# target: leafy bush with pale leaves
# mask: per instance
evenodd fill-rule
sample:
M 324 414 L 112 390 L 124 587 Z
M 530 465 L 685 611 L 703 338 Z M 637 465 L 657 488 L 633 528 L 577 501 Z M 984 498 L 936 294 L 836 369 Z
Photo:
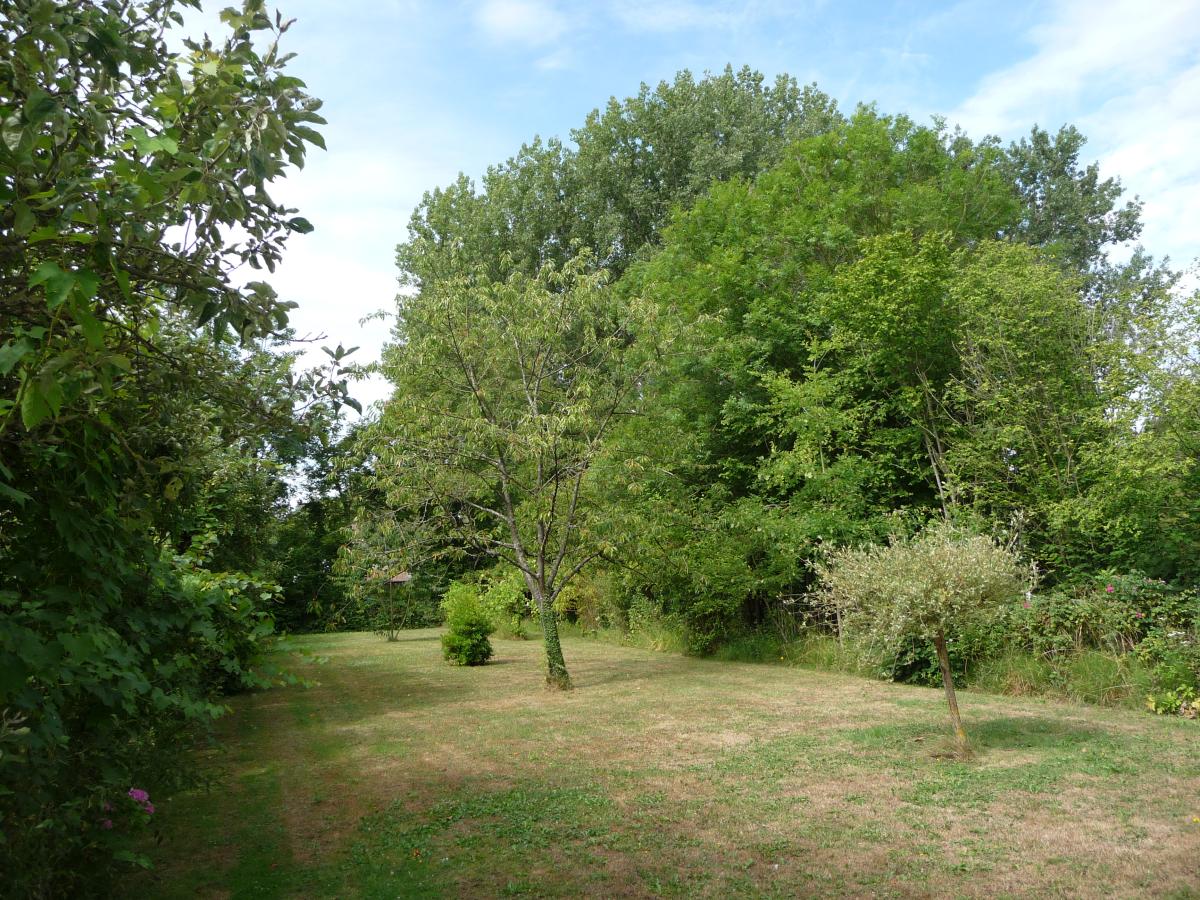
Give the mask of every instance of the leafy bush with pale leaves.
M 989 538 L 949 524 L 937 524 L 908 540 L 896 540 L 887 545 L 835 551 L 818 570 L 827 603 L 839 613 L 846 631 L 869 642 L 894 648 L 910 636 L 932 640 L 938 633 L 953 633 L 1007 606 L 1019 605 L 1032 586 L 1034 572 L 1011 550 L 1001 546 Z

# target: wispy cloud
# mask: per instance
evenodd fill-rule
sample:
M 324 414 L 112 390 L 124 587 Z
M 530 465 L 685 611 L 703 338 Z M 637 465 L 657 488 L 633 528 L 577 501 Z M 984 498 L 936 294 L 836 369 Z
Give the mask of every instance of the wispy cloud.
M 553 71 L 565 69 L 570 67 L 572 63 L 572 56 L 566 47 L 561 47 L 535 61 L 537 68 L 543 71 Z
M 1169 77 L 1183 59 L 1195 57 L 1200 46 L 1200 20 L 1194 0 L 1160 0 L 1151 4 L 1140 0 L 1065 0 L 1049 6 L 1050 18 L 1032 28 L 1028 36 L 1035 48 L 1033 54 L 1020 62 L 990 74 L 956 112 L 954 117 L 969 130 L 1007 132 L 1028 122 L 1031 111 L 1039 120 L 1063 105 L 1131 83 L 1142 85 Z
M 728 28 L 737 24 L 749 14 L 745 5 L 709 4 L 677 0 L 638 2 L 634 0 L 621 0 L 612 7 L 613 16 L 626 28 L 638 32 L 668 32 L 698 29 Z
M 475 24 L 487 38 L 495 43 L 525 47 L 540 47 L 559 41 L 569 30 L 569 19 L 554 4 L 543 0 L 487 0 L 478 9 L 475 16 Z
M 1125 187 L 1145 200 L 1145 243 L 1155 253 L 1170 253 L 1182 264 L 1200 252 L 1200 158 L 1200 13 L 1194 0 L 1106 0 L 1102 2 L 1063 0 L 1049 7 L 1048 17 L 1027 33 L 1034 51 L 1025 59 L 988 75 L 949 118 L 977 136 L 990 132 L 1009 139 L 1027 132 L 1034 123 L 1052 129 L 1072 121 L 1090 138 L 1090 151 L 1107 175 L 1119 175 Z

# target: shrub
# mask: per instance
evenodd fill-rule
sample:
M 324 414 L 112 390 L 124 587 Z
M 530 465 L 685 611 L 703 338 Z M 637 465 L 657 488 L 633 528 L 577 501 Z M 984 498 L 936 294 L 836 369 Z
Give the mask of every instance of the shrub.
M 475 585 L 460 581 L 452 584 L 447 592 L 442 604 L 449 630 L 442 638 L 443 653 L 446 660 L 455 665 L 471 666 L 482 665 L 494 654 L 489 637 L 496 629 L 482 604 L 478 589 Z
M 555 607 L 560 616 L 578 625 L 583 633 L 597 632 L 602 629 L 627 625 L 627 613 L 620 605 L 616 596 L 612 578 L 604 573 L 585 571 L 567 584 L 556 600 Z
M 1138 645 L 1135 651 L 1136 657 L 1151 670 L 1155 691 L 1166 693 L 1185 689 L 1200 690 L 1200 642 L 1195 631 L 1154 629 Z
M 1164 715 L 1179 715 L 1193 719 L 1200 717 L 1200 695 L 1193 687 L 1180 687 L 1172 690 L 1152 693 L 1147 696 L 1147 707 L 1157 714 Z
M 862 636 L 867 643 L 896 648 L 913 638 L 933 643 L 937 653 L 960 756 L 968 751 L 967 739 L 960 722 L 946 640 L 947 633 L 953 634 L 1018 602 L 1031 586 L 1031 574 L 1010 550 L 997 546 L 992 540 L 944 522 L 930 527 L 915 538 L 860 550 L 851 549 L 835 552 L 818 570 L 828 603 L 839 612 L 847 632 Z
M 641 597 L 634 597 L 627 610 L 628 634 L 628 643 L 656 651 L 683 652 L 690 647 L 684 635 L 684 629 L 676 619 L 664 613 L 648 599 Z
M 524 619 L 532 613 L 522 573 L 518 569 L 496 567 L 483 574 L 480 579 L 481 591 L 480 601 L 484 611 L 502 637 L 512 639 L 525 639 Z
M 1013 635 L 1034 652 L 1047 653 L 1100 649 L 1118 654 L 1130 651 L 1155 627 L 1178 629 L 1186 627 L 1196 617 L 1194 595 L 1173 589 L 1164 582 L 1133 572 L 1125 574 L 1103 572 L 1083 582 L 1056 586 L 1054 590 L 1034 596 L 1010 616 L 1009 627 Z

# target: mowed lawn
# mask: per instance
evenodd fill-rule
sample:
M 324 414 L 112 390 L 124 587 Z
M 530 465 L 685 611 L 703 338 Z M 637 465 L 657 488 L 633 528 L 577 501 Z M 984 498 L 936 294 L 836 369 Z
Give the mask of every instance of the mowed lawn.
M 577 690 L 561 695 L 543 689 L 540 642 L 495 641 L 495 661 L 481 668 L 454 668 L 442 662 L 437 630 L 408 631 L 394 644 L 368 634 L 311 637 L 296 643 L 328 661 L 294 663 L 300 674 L 319 683 L 241 696 L 219 730 L 226 749 L 197 756 L 214 786 L 160 803 L 164 843 L 154 851 L 156 870 L 129 882 L 130 895 L 163 897 L 818 896 L 1200 896 L 1200 728 L 1197 723 L 1128 712 L 962 693 L 965 723 L 980 751 L 970 764 L 944 758 L 946 715 L 942 692 L 797 669 L 699 660 L 579 640 L 564 643 Z

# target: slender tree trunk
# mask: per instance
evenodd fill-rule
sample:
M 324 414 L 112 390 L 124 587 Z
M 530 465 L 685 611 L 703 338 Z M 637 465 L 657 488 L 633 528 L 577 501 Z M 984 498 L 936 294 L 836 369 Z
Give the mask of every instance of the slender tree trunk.
M 968 739 L 962 725 L 950 668 L 950 664 L 943 632 L 939 630 L 934 639 L 955 737 L 957 752 L 960 757 L 968 757 L 971 751 Z
M 543 631 L 547 663 L 547 687 L 559 690 L 571 690 L 572 686 L 563 655 L 557 627 L 557 617 L 552 605 L 540 592 L 536 598 Z

